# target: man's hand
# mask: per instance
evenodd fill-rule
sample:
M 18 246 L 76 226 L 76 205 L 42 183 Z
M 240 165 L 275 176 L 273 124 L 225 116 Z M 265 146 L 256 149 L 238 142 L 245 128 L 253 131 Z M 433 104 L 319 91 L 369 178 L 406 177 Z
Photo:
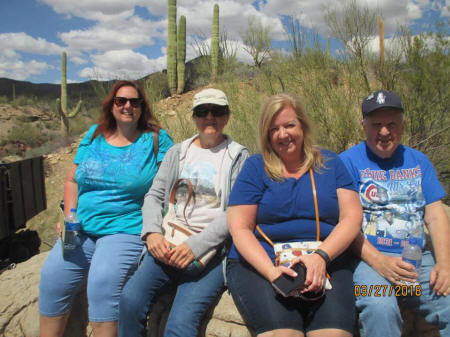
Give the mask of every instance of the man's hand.
M 182 269 L 186 268 L 195 258 L 194 254 L 190 248 L 186 243 L 183 243 L 171 249 L 169 253 L 169 259 L 168 264 L 177 268 Z
M 148 250 L 153 257 L 158 260 L 166 264 L 170 264 L 169 263 L 170 254 L 169 256 L 170 247 L 170 243 L 166 240 L 162 234 L 158 233 L 149 233 L 146 238 L 146 242 Z
M 417 280 L 418 275 L 413 265 L 403 261 L 401 257 L 388 256 L 383 254 L 380 254 L 374 262 L 372 266 L 379 274 L 389 281 L 395 284 L 402 284 L 404 281 L 413 283 Z
M 437 295 L 441 295 L 446 296 L 450 294 L 450 267 L 448 264 L 444 265 L 437 263 L 432 269 L 430 273 L 430 285 L 433 289 L 433 290 Z

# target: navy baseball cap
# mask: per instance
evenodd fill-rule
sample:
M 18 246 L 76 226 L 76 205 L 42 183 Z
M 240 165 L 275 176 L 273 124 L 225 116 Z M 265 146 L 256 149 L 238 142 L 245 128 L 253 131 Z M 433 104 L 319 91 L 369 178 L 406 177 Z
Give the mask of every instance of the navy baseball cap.
M 364 119 L 368 115 L 375 110 L 382 108 L 392 108 L 404 111 L 400 97 L 396 94 L 392 92 L 385 90 L 380 90 L 371 94 L 363 100 L 362 105 L 362 114 Z

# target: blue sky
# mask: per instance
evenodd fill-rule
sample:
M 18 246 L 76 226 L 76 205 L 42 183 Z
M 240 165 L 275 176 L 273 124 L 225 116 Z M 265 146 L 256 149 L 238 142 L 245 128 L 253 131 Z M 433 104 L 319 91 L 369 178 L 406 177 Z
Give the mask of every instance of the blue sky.
M 37 83 L 60 83 L 61 51 L 68 51 L 68 82 L 86 81 L 90 79 L 138 78 L 166 68 L 167 0 L 0 0 L 0 12 L 2 16 L 0 23 L 0 76 Z M 250 62 L 249 56 L 243 48 L 241 38 L 251 16 L 270 26 L 278 46 L 285 45 L 286 35 L 283 28 L 283 16 L 294 15 L 306 28 L 313 28 L 326 38 L 330 34 L 323 18 L 323 6 L 334 6 L 339 1 L 325 0 L 231 0 L 220 1 L 198 0 L 177 0 L 177 16 L 185 15 L 187 23 L 187 60 L 196 57 L 193 39 L 209 41 L 211 28 L 213 5 L 218 2 L 220 9 L 220 29 L 227 31 L 229 41 L 235 46 L 239 59 Z M 357 3 L 366 4 L 371 8 L 380 10 L 385 23 L 386 37 L 391 37 L 400 24 L 410 27 L 414 34 L 434 29 L 436 21 L 445 22 L 448 30 L 450 0 L 370 0 L 356 0 Z M 377 49 L 377 40 L 372 45 Z M 340 47 L 336 42 L 331 47 Z

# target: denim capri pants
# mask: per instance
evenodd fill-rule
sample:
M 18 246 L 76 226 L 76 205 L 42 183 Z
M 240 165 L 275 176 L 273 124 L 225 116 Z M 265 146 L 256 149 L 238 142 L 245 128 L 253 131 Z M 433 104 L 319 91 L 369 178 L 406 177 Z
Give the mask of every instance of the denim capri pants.
M 104 322 L 117 321 L 119 316 L 119 301 L 122 289 L 129 277 L 136 269 L 144 246 L 139 235 L 124 234 L 120 233 L 96 237 L 80 232 L 80 245 L 73 251 L 67 253 L 64 260 L 62 253 L 61 240 L 57 241 L 46 260 L 41 271 L 39 302 L 39 310 L 41 315 L 51 317 L 62 315 L 70 311 L 75 294 L 87 278 L 87 295 L 89 306 L 89 321 L 94 322 Z
M 355 326 L 355 301 L 352 278 L 352 258 L 349 254 L 345 253 L 332 262 L 327 269 L 331 277 L 332 290 L 326 291 L 325 296 L 316 301 L 305 301 L 298 298 L 290 297 L 285 298 L 281 295 L 276 293 L 270 282 L 263 277 L 251 266 L 245 260 L 229 259 L 227 265 L 227 275 L 228 285 L 235 303 L 244 319 L 255 333 L 259 334 L 277 329 L 291 329 L 300 331 L 304 333 L 321 329 L 339 329 L 347 331 L 353 334 Z

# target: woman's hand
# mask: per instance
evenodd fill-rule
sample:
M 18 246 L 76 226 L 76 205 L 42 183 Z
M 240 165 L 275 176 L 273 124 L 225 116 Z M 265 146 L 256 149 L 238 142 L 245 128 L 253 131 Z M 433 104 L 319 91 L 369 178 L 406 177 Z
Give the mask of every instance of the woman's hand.
M 296 277 L 297 275 L 297 273 L 292 269 L 288 267 L 284 266 L 279 266 L 275 267 L 275 265 L 270 272 L 268 274 L 268 281 L 272 283 L 279 277 L 283 274 L 285 274 L 292 277 Z
M 166 240 L 162 234 L 158 233 L 151 233 L 147 235 L 146 240 L 147 248 L 151 255 L 156 259 L 166 264 L 170 264 L 169 263 L 170 254 L 169 256 L 170 247 L 170 243 Z
M 186 243 L 183 243 L 173 248 L 169 251 L 169 259 L 168 264 L 177 268 L 182 269 L 186 268 L 195 258 L 194 254 L 190 248 Z
M 59 237 L 63 236 L 62 235 L 62 231 L 61 224 L 59 221 L 56 225 L 56 230 Z
M 304 286 L 301 290 L 302 293 L 307 292 L 312 292 L 317 293 L 323 290 L 325 285 L 326 277 L 326 264 L 323 258 L 317 254 L 310 254 L 306 255 L 303 255 L 295 259 L 291 264 L 294 265 L 301 262 L 305 265 L 306 269 L 306 277 L 305 281 Z

